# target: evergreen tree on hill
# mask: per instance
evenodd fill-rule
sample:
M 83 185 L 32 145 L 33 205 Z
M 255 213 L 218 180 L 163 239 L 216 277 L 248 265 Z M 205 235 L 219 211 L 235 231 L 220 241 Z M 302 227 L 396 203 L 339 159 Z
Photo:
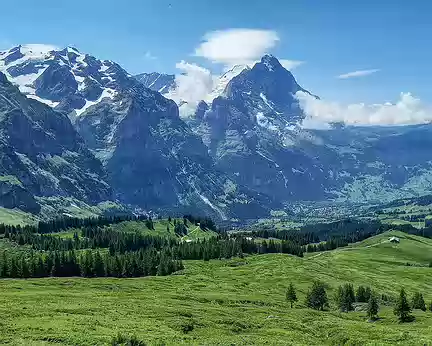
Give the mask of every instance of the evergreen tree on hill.
M 408 301 L 405 290 L 402 288 L 399 295 L 398 299 L 394 308 L 394 314 L 399 317 L 398 318 L 400 322 L 407 322 L 411 320 L 412 318 L 410 314 L 412 310 L 408 302 Z
M 286 294 L 286 299 L 290 304 L 291 308 L 293 307 L 293 303 L 297 301 L 298 300 L 297 297 L 295 288 L 293 284 L 291 282 L 287 289 Z
M 353 284 L 345 284 L 345 285 L 338 287 L 338 289 L 336 295 L 336 303 L 339 309 L 343 312 L 348 312 L 353 310 L 353 303 L 355 302 L 355 298 L 354 289 L 352 285 Z
M 378 310 L 379 312 L 379 307 L 377 299 L 374 294 L 371 294 L 371 295 L 368 302 L 367 310 L 367 314 L 370 320 L 373 320 L 377 318 Z
M 105 276 L 105 268 L 103 260 L 98 250 L 93 257 L 93 262 L 92 267 L 93 272 L 97 277 L 101 277 Z
M 423 311 L 426 311 L 426 305 L 423 296 L 420 292 L 416 292 L 413 297 L 412 302 L 412 308 L 415 309 L 419 309 Z
M 328 307 L 328 299 L 325 287 L 325 284 L 319 281 L 315 281 L 312 286 L 308 292 L 306 296 L 306 306 L 307 306 L 316 310 L 324 310 L 324 308 Z

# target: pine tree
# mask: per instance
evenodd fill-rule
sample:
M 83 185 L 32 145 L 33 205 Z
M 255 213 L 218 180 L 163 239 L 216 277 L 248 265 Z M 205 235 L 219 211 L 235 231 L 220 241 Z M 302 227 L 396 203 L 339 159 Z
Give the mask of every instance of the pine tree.
M 85 254 L 81 255 L 80 265 L 81 271 L 81 275 L 84 277 L 89 277 L 93 276 L 93 258 L 91 250 L 86 250 Z
M 298 300 L 297 297 L 295 288 L 293 284 L 291 283 L 290 283 L 287 289 L 286 294 L 286 299 L 290 304 L 292 309 L 293 306 L 293 303 L 297 301 Z
M 419 309 L 423 311 L 426 311 L 426 305 L 423 296 L 420 292 L 416 292 L 413 297 L 412 302 L 412 308 L 415 309 Z
M 379 312 L 379 307 L 377 299 L 374 294 L 371 294 L 371 295 L 368 302 L 367 310 L 367 314 L 370 320 L 373 320 L 377 318 L 378 310 Z
M 157 275 L 159 276 L 163 276 L 168 275 L 168 265 L 166 255 L 163 253 L 160 258 L 159 264 L 157 268 Z
M 306 299 L 306 306 L 318 310 L 324 310 L 328 305 L 328 299 L 325 287 L 325 284 L 319 281 L 315 281 L 310 289 L 307 294 Z
M 370 298 L 372 295 L 372 291 L 370 287 L 369 286 L 365 288 L 364 296 L 365 300 L 365 302 L 368 302 Z
M 359 286 L 356 293 L 356 301 L 361 303 L 368 302 L 368 300 L 366 298 L 366 290 L 364 286 Z
M 30 276 L 29 268 L 26 260 L 24 256 L 21 257 L 20 266 L 20 277 L 25 278 L 29 278 Z
M 339 309 L 343 312 L 348 312 L 353 310 L 353 303 L 355 302 L 355 298 L 354 289 L 352 285 L 353 284 L 346 284 L 344 285 L 339 287 L 337 292 L 336 295 L 336 303 Z
M 8 277 L 9 273 L 8 259 L 6 255 L 6 251 L 3 251 L 2 256 L 1 269 L 1 277 Z
M 412 310 L 408 302 L 408 301 L 405 290 L 402 288 L 394 309 L 394 314 L 398 317 L 400 322 L 406 322 L 410 320 L 411 318 L 410 314 Z
M 18 276 L 18 267 L 16 259 L 13 255 L 10 262 L 9 275 L 9 277 L 13 278 L 17 278 Z
M 97 277 L 101 277 L 105 276 L 105 269 L 103 260 L 98 250 L 93 257 L 93 272 Z

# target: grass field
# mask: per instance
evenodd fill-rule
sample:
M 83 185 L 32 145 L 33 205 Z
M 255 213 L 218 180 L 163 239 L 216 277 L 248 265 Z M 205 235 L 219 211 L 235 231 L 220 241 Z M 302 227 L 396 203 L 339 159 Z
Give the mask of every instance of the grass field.
M 146 226 L 145 222 L 139 221 L 129 221 L 123 222 L 109 226 L 111 230 L 122 232 L 137 233 L 148 235 L 153 235 L 166 236 L 177 237 L 174 231 L 174 218 L 170 221 L 167 219 L 158 219 L 153 221 L 154 229 L 150 229 Z M 188 221 L 186 222 L 187 230 L 187 235 L 182 237 L 183 240 L 187 240 L 206 239 L 212 237 L 216 235 L 216 233 L 210 230 L 204 230 Z M 176 219 L 176 222 L 184 223 L 183 219 Z
M 19 225 L 32 224 L 36 222 L 37 222 L 37 220 L 32 214 L 26 213 L 20 210 L 14 209 L 8 209 L 1 207 L 0 208 L 0 224 L 2 223 L 12 225 Z
M 383 306 L 379 314 L 381 319 L 374 323 L 368 323 L 364 312 L 340 313 L 335 310 L 320 312 L 304 308 L 303 301 L 307 289 L 314 279 L 320 279 L 329 285 L 328 293 L 331 298 L 335 288 L 348 280 L 356 285 L 369 285 L 379 293 L 395 296 L 403 285 L 410 295 L 419 289 L 424 295 L 427 302 L 432 301 L 432 268 L 427 267 L 432 255 L 432 240 L 391 231 L 350 247 L 300 258 L 281 254 L 251 256 L 241 259 L 204 261 L 186 261 L 184 271 L 176 275 L 133 279 L 83 279 L 79 278 L 61 279 L 0 280 L 0 344 L 23 345 L 105 345 L 117 334 L 134 335 L 150 345 L 359 345 L 432 345 L 432 313 L 415 311 L 416 322 L 400 325 L 392 313 L 392 306 Z M 284 299 L 285 289 L 290 281 L 296 285 L 300 301 L 292 310 Z M 387 241 L 391 233 L 401 238 L 401 244 L 392 244 Z

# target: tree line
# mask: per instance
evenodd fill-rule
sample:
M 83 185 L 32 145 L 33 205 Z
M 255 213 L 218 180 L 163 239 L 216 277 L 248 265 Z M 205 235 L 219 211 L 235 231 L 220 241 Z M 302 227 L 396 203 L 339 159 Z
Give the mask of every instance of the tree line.
M 367 303 L 366 312 L 370 320 L 377 320 L 380 307 L 378 295 L 368 287 L 360 286 L 355 290 L 353 284 L 348 283 L 338 287 L 334 296 L 334 301 L 337 308 L 342 312 L 346 313 L 354 310 L 354 303 Z M 415 320 L 411 314 L 413 309 L 418 309 L 424 311 L 428 310 L 422 293 L 415 292 L 410 303 L 404 288 L 402 287 L 394 305 L 393 312 L 398 318 L 400 322 L 409 322 Z M 317 310 L 323 311 L 329 308 L 329 299 L 327 293 L 327 285 L 320 281 L 314 281 L 312 285 L 308 290 L 305 297 L 305 306 Z M 298 301 L 295 285 L 290 283 L 286 291 L 286 299 L 290 304 L 292 309 L 294 303 Z M 429 309 L 432 313 L 432 301 L 429 305 Z M 389 299 L 386 295 L 382 295 L 385 301 Z
M 126 252 L 135 251 L 152 247 L 158 250 L 165 248 L 172 248 L 180 259 L 201 259 L 228 258 L 244 254 L 285 253 L 302 257 L 304 251 L 303 247 L 291 241 L 285 241 L 276 242 L 272 240 L 259 242 L 240 236 L 230 236 L 226 234 L 220 234 L 207 240 L 199 240 L 192 242 L 182 242 L 176 238 L 154 235 L 145 235 L 138 233 L 119 232 L 108 228 L 94 227 L 87 226 L 81 229 L 80 237 L 76 231 L 73 238 L 62 238 L 51 235 L 33 233 L 16 229 L 7 230 L 4 236 L 20 245 L 31 245 L 34 250 L 41 251 L 66 251 L 88 249 L 108 248 L 111 255 L 118 253 L 122 254 Z
M 133 216 L 135 215 L 121 215 L 119 216 L 103 216 L 86 218 L 64 217 L 54 219 L 47 221 L 40 221 L 35 225 L 27 225 L 23 226 L 19 225 L 12 225 L 0 224 L 0 234 L 21 232 L 38 233 L 40 234 L 55 233 L 67 230 L 71 228 L 94 227 L 99 226 L 101 227 L 126 221 L 145 221 L 152 218 L 145 215 Z
M 183 269 L 183 265 L 182 261 L 174 258 L 172 253 L 168 250 L 158 252 L 155 248 L 145 249 L 141 249 L 140 251 L 111 255 L 109 253 L 89 250 L 78 253 L 74 251 L 56 251 L 43 253 L 33 252 L 29 255 L 14 253 L 3 252 L 0 259 L 0 278 L 19 278 L 68 277 L 80 276 L 85 277 L 120 277 L 124 278 L 131 277 L 152 276 L 157 275 L 164 276 Z

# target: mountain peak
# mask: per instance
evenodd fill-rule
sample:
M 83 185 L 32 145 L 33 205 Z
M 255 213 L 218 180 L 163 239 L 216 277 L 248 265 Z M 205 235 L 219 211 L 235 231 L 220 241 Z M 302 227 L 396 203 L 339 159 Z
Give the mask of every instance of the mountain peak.
M 32 98 L 68 113 L 75 111 L 78 116 L 91 106 L 105 98 L 113 98 L 118 92 L 134 84 L 134 81 L 129 74 L 118 65 L 108 60 L 100 60 L 88 54 L 83 53 L 73 46 L 58 48 L 52 45 L 36 44 L 26 44 L 17 46 L 0 53 L 0 69 L 13 84 L 19 87 L 20 91 L 28 97 Z
M 274 71 L 274 70 L 279 68 L 282 67 L 282 66 L 277 58 L 272 55 L 268 54 L 265 54 L 261 59 L 260 64 L 262 64 L 270 71 Z

